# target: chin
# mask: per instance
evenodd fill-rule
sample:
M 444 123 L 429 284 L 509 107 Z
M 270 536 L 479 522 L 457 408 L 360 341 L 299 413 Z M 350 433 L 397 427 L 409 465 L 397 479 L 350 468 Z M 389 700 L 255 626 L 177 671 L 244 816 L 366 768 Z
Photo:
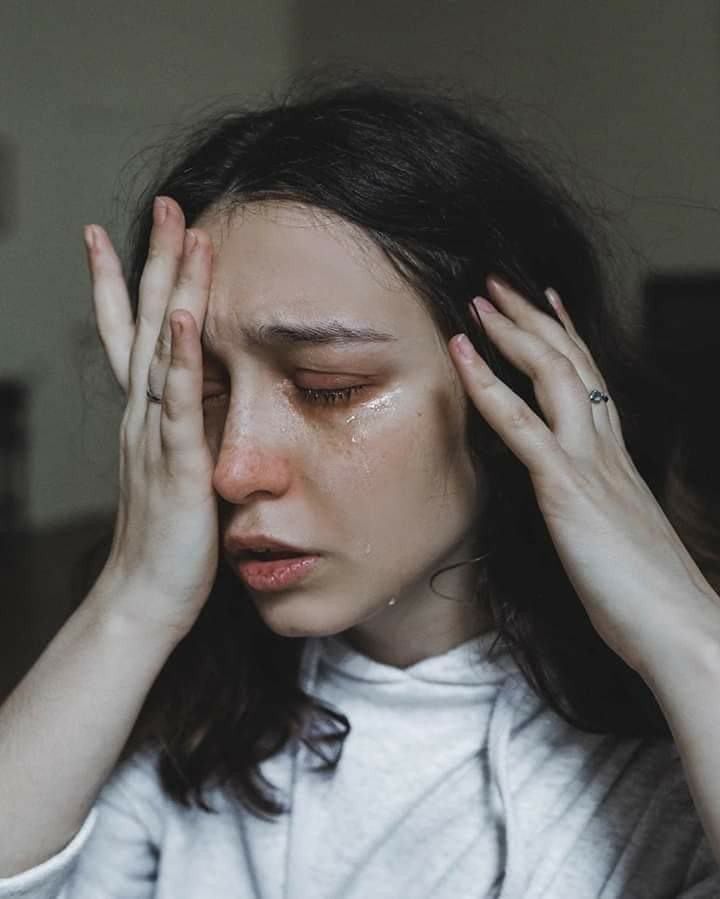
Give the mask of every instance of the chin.
M 297 596 L 292 597 L 288 594 L 275 593 L 252 597 L 259 615 L 268 628 L 280 636 L 291 638 L 324 637 L 337 635 L 355 626 L 365 618 L 355 617 L 349 620 L 340 614 L 336 607 L 324 608 L 318 598 L 305 597 L 306 603 Z

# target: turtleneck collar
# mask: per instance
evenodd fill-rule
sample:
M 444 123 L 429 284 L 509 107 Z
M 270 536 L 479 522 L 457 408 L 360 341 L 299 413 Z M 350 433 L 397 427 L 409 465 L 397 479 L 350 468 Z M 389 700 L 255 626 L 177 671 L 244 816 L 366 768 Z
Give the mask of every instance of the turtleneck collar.
M 490 704 L 487 744 L 489 774 L 498 792 L 505 835 L 504 875 L 495 899 L 514 899 L 525 894 L 528 875 L 523 858 L 521 829 L 511 790 L 509 764 L 509 746 L 512 736 L 515 713 L 528 689 L 523 676 L 505 645 L 499 641 L 494 650 L 490 651 L 498 630 L 475 636 L 442 654 L 426 658 L 404 669 L 380 663 L 358 652 L 340 635 L 307 639 L 302 663 L 301 682 L 306 693 L 313 695 L 318 684 L 321 663 L 331 669 L 334 677 L 348 680 L 347 691 L 373 695 L 367 685 L 389 685 L 390 694 L 400 693 L 408 705 L 413 705 L 418 697 L 423 701 L 428 698 L 428 693 L 445 692 L 445 701 L 452 703 L 451 694 L 464 693 L 466 687 L 476 687 L 476 702 L 486 697 Z M 388 688 L 378 691 L 377 702 L 388 693 Z
M 499 641 L 491 653 L 491 647 L 498 634 L 497 629 L 473 637 L 443 653 L 425 658 L 406 668 L 400 668 L 377 661 L 359 652 L 341 635 L 309 639 L 314 645 L 308 648 L 308 656 L 316 655 L 315 663 L 320 660 L 336 672 L 352 679 L 369 683 L 386 684 L 416 681 L 437 684 L 489 684 L 501 682 L 507 675 L 518 671 L 505 645 Z

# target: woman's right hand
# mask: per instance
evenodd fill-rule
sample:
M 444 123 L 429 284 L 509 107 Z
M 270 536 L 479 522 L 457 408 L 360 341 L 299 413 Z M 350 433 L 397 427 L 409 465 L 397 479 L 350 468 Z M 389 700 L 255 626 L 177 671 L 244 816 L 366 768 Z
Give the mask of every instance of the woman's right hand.
M 106 232 L 96 224 L 85 229 L 95 240 L 87 246 L 97 330 L 115 377 L 128 398 L 120 430 L 119 500 L 111 550 L 100 578 L 112 599 L 111 613 L 141 626 L 159 627 L 182 637 L 193 625 L 211 590 L 216 574 L 219 555 L 217 500 L 212 486 L 213 460 L 204 433 L 202 402 L 203 367 L 200 339 L 208 303 L 213 251 L 208 235 L 197 229 L 186 230 L 183 212 L 174 200 L 164 197 L 155 199 L 154 220 L 148 256 L 140 282 L 137 318 L 135 322 L 119 259 Z M 152 403 L 146 396 L 147 386 L 163 403 Z M 182 334 L 171 333 L 171 321 L 182 325 Z

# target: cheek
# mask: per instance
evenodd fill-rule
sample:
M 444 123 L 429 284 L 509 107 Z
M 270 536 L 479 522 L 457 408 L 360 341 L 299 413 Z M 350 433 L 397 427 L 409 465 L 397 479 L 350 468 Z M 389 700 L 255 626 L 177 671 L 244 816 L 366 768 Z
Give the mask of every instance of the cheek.
M 398 405 L 347 416 L 348 420 L 334 437 L 333 453 L 337 462 L 335 477 L 344 479 L 345 490 L 339 482 L 327 487 L 347 496 L 348 484 L 352 484 L 362 507 L 375 508 L 376 514 L 381 508 L 385 514 L 395 506 L 406 516 L 415 508 L 423 517 L 437 514 L 441 507 L 457 507 L 459 494 L 464 508 L 474 482 L 474 473 L 467 453 L 463 451 L 464 431 L 462 417 L 453 412 L 447 397 L 438 396 L 433 404 L 418 408 L 403 409 Z
M 325 411 L 317 420 L 298 419 L 285 408 L 278 410 L 282 426 L 275 420 L 277 442 L 270 441 L 307 487 L 309 495 L 321 499 L 327 510 L 340 508 L 346 521 L 373 518 L 393 519 L 395 509 L 405 521 L 415 508 L 424 518 L 447 513 L 448 507 L 457 508 L 459 494 L 466 498 L 471 495 L 472 471 L 467 454 L 462 452 L 465 431 L 462 411 L 447 392 L 430 388 L 425 394 L 421 406 L 417 398 L 398 391 L 358 407 Z M 227 420 L 227 407 L 210 404 L 205 411 L 205 433 L 212 456 L 217 462 L 226 424 L 231 432 L 236 424 Z
M 475 486 L 476 480 L 468 454 L 461 451 L 463 435 L 462 423 L 450 422 L 427 406 L 390 417 L 376 416 L 373 421 L 349 422 L 345 436 L 336 443 L 336 455 L 325 479 L 327 498 L 338 541 L 353 556 L 364 583 L 400 583 L 415 576 L 429 561 L 440 557 L 465 534 L 477 514 Z

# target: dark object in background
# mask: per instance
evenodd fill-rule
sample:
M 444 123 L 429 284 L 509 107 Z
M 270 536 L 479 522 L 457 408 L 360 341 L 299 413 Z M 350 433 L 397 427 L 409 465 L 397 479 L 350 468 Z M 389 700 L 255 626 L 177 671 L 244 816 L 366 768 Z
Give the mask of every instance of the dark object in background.
M 693 273 L 673 272 L 650 274 L 646 280 L 644 290 L 644 309 L 648 336 L 653 344 L 668 358 L 696 357 L 698 362 L 720 348 L 720 271 L 714 272 Z
M 0 540 L 5 540 L 22 532 L 27 528 L 29 487 L 28 468 L 28 450 L 29 446 L 27 420 L 29 401 L 29 385 L 19 380 L 0 380 Z
M 682 476 L 712 504 L 720 503 L 720 430 L 718 426 L 718 389 L 720 385 L 720 272 L 680 272 L 655 273 L 647 278 L 644 290 L 644 309 L 647 347 L 665 386 L 659 397 L 649 398 L 659 437 L 669 447 L 675 446 Z
M 19 379 L 0 379 L 0 704 L 35 661 L 49 641 L 92 586 L 92 581 L 80 580 L 89 562 L 88 548 L 97 544 L 99 535 L 109 535 L 103 547 L 109 549 L 114 515 L 77 518 L 65 523 L 39 527 L 30 525 L 28 503 L 29 491 L 28 462 L 30 443 L 28 423 L 31 389 L 28 383 Z M 104 561 L 104 556 L 95 551 L 92 573 L 97 575 Z
M 27 531 L 5 541 L 5 551 L 0 559 L 0 704 L 19 680 L 26 673 L 48 643 L 86 595 L 102 567 L 111 543 L 115 515 L 111 513 L 105 516 L 94 515 Z M 101 534 L 104 540 L 101 550 L 96 549 Z
M 31 666 L 50 640 L 91 588 L 105 561 L 112 541 L 114 513 L 76 517 L 69 521 L 45 526 L 31 526 L 29 519 L 29 458 L 30 438 L 28 422 L 31 389 L 28 383 L 19 379 L 0 379 L 0 704 Z

